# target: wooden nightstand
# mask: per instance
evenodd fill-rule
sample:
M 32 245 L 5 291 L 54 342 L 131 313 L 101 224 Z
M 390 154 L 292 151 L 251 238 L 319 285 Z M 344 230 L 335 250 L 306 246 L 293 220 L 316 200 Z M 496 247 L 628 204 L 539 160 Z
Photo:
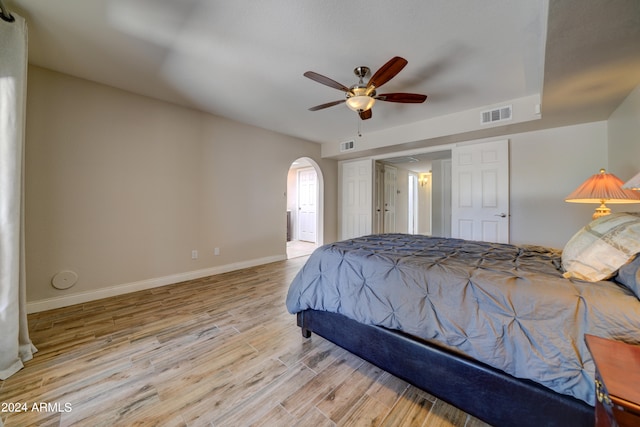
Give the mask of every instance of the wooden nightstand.
M 596 366 L 596 427 L 606 426 L 635 427 L 640 426 L 640 346 L 632 345 L 591 335 L 585 335 L 585 340 Z

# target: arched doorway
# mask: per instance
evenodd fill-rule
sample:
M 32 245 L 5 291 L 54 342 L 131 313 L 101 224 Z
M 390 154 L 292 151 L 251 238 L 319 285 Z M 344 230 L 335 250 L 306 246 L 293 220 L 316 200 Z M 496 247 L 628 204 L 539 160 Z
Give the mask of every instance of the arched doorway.
M 287 178 L 287 258 L 309 255 L 316 247 L 322 244 L 323 240 L 323 176 L 318 164 L 312 159 L 304 157 L 296 160 L 290 166 Z

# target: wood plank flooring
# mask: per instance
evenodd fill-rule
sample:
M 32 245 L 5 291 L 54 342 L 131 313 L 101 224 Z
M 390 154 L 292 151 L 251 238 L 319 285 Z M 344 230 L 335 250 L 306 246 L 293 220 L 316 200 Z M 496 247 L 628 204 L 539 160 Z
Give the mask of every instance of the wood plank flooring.
M 287 250 L 287 258 L 290 259 L 302 256 L 307 256 L 311 254 L 318 246 L 317 244 L 309 242 L 297 240 L 287 242 L 286 252 Z
M 305 340 L 284 305 L 288 285 L 307 258 L 303 257 L 30 315 L 31 338 L 39 351 L 24 369 L 0 384 L 1 419 L 5 426 L 406 426 L 428 426 L 487 427 L 484 423 L 364 361 L 316 335 Z

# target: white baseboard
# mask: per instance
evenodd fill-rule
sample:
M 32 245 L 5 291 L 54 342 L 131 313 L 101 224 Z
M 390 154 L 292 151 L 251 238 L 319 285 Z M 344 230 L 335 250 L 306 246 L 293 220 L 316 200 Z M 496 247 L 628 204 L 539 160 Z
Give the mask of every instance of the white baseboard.
M 166 276 L 118 285 L 108 287 L 85 292 L 40 300 L 27 302 L 27 313 L 32 313 L 74 305 L 109 297 L 186 281 L 214 275 L 256 266 L 278 261 L 285 260 L 287 256 L 281 255 L 267 257 L 245 261 L 193 271 Z

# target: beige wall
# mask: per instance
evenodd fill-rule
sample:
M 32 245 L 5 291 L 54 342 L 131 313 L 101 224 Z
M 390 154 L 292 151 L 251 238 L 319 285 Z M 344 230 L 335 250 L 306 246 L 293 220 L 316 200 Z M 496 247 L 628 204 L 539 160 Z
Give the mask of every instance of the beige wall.
M 629 179 L 640 171 L 640 86 L 638 86 L 623 102 L 614 112 L 608 120 L 609 162 L 611 170 L 620 178 L 625 181 Z M 639 205 L 628 205 L 638 208 Z
M 580 125 L 563 127 L 519 134 L 509 136 L 510 142 L 510 166 L 511 242 L 518 244 L 536 244 L 560 248 L 582 227 L 589 222 L 596 205 L 568 203 L 563 200 L 568 195 L 590 176 L 598 172 L 600 168 L 607 168 L 607 122 L 596 122 Z M 612 211 L 617 209 L 612 205 Z
M 337 161 L 321 159 L 319 144 L 286 136 L 35 67 L 30 67 L 28 85 L 26 168 L 27 297 L 32 311 L 161 284 L 213 272 L 284 258 L 286 251 L 286 190 L 288 169 L 298 157 L 312 157 L 320 166 L 324 179 L 324 242 L 336 239 Z M 52 276 L 61 270 L 73 270 L 80 276 L 77 284 L 68 290 L 55 290 L 50 283 Z M 199 250 L 199 259 L 191 260 L 191 250 Z M 212 254 L 215 247 L 221 248 L 219 257 Z
M 547 245 L 561 248 L 575 232 L 589 221 L 596 205 L 565 203 L 564 198 L 590 176 L 603 167 L 625 181 L 640 171 L 640 86 L 638 86 L 612 114 L 607 121 L 551 129 L 512 136 L 511 153 L 511 240 L 515 243 L 530 243 Z M 613 212 L 640 211 L 640 204 L 608 204 Z

